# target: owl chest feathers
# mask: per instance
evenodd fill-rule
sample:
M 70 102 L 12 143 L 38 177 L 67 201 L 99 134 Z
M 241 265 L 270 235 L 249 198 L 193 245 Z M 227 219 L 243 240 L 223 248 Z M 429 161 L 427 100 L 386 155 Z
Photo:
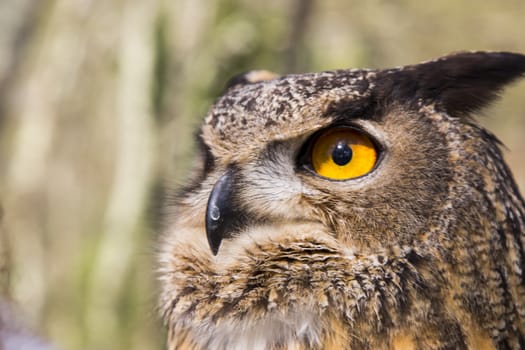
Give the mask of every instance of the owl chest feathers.
M 450 315 L 456 311 L 442 301 L 449 289 L 432 266 L 432 262 L 411 249 L 396 252 L 397 256 L 377 255 L 361 256 L 340 248 L 335 239 L 319 239 L 320 232 L 304 235 L 304 226 L 288 230 L 287 239 L 277 241 L 270 239 L 254 248 L 247 243 L 245 251 L 233 251 L 224 246 L 224 253 L 235 257 L 235 263 L 224 263 L 219 267 L 211 262 L 198 263 L 191 254 L 184 258 L 179 254 L 171 282 L 180 287 L 174 297 L 167 297 L 170 302 L 166 317 L 170 320 L 170 328 L 177 342 L 186 342 L 198 349 L 408 349 L 411 343 L 416 348 L 443 339 L 442 325 L 449 325 L 453 342 L 471 332 L 458 323 L 459 315 Z

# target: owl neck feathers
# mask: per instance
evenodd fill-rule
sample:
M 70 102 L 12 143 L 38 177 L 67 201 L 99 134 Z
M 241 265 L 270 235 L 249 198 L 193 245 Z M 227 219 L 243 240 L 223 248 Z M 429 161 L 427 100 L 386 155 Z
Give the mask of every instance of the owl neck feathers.
M 525 204 L 511 173 L 504 161 L 499 146 L 499 141 L 487 131 L 473 123 L 467 123 L 462 130 L 464 154 L 458 161 L 470 163 L 468 167 L 457 166 L 459 177 L 455 195 L 456 199 L 455 207 L 458 220 L 454 227 L 456 244 L 442 246 L 447 247 L 450 267 L 456 276 L 460 276 L 462 284 L 472 288 L 463 287 L 456 292 L 456 296 L 463 300 L 463 307 L 478 324 L 482 324 L 501 348 L 521 348 L 525 342 L 525 276 L 523 270 L 525 266 Z M 477 292 L 483 288 L 491 294 Z

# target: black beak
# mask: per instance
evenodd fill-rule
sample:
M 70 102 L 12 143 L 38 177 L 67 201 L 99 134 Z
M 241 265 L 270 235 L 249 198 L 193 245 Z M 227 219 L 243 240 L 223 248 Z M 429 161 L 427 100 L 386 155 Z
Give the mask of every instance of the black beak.
M 232 202 L 232 193 L 233 173 L 232 169 L 228 169 L 226 173 L 220 178 L 214 186 L 210 195 L 207 205 L 205 222 L 208 242 L 211 250 L 214 255 L 217 254 L 222 240 L 231 236 L 232 232 L 236 227 L 234 218 L 238 217 L 234 205 Z

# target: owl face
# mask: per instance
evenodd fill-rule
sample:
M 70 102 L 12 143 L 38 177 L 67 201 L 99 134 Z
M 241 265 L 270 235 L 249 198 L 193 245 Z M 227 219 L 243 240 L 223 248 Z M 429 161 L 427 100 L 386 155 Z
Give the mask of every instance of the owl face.
M 363 253 L 384 252 L 394 246 L 409 245 L 414 238 L 414 232 L 421 231 L 436 208 L 441 205 L 452 175 L 448 165 L 448 153 L 445 135 L 448 130 L 438 131 L 439 118 L 434 117 L 435 111 L 421 108 L 412 111 L 393 105 L 387 111 L 378 113 L 372 95 L 377 72 L 361 71 L 342 71 L 296 76 L 254 84 L 250 86 L 234 88 L 218 102 L 202 130 L 209 158 L 213 160 L 212 183 L 205 190 L 207 195 L 212 192 L 212 185 L 218 184 L 214 193 L 225 196 L 220 203 L 206 199 L 210 206 L 233 212 L 213 230 L 208 231 L 213 253 L 217 253 L 220 244 L 236 246 L 238 239 L 222 240 L 227 238 L 244 236 L 239 232 L 266 224 L 315 222 L 320 224 L 343 245 Z M 340 160 L 341 166 L 334 162 L 334 152 L 339 141 L 350 151 L 349 158 Z M 317 163 L 332 164 L 339 175 L 320 169 Z M 369 154 L 359 154 L 357 145 L 368 141 Z M 362 171 L 352 174 L 363 162 L 369 162 Z M 215 225 L 212 215 L 208 215 L 208 226 Z
M 523 263 L 524 204 L 498 149 L 496 139 L 467 116 L 492 100 L 502 86 L 525 72 L 525 56 L 505 53 L 464 53 L 412 66 L 388 70 L 345 70 L 277 77 L 253 72 L 235 80 L 209 111 L 200 132 L 201 154 L 192 184 L 182 191 L 168 219 L 160 258 L 161 310 L 168 326 L 172 348 L 215 349 L 268 349 L 309 348 L 330 349 L 475 348 L 519 345 L 524 340 L 525 290 L 520 282 Z

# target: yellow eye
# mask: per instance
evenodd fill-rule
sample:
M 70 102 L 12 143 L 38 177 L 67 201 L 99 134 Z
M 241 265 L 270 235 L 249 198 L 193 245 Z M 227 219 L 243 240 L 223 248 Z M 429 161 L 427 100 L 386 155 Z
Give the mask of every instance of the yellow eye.
M 314 170 L 317 174 L 326 178 L 338 180 L 345 180 L 358 177 L 366 174 L 372 170 L 377 160 L 377 151 L 372 141 L 364 134 L 356 130 L 348 128 L 336 128 L 327 130 L 316 139 L 311 152 L 311 162 Z

